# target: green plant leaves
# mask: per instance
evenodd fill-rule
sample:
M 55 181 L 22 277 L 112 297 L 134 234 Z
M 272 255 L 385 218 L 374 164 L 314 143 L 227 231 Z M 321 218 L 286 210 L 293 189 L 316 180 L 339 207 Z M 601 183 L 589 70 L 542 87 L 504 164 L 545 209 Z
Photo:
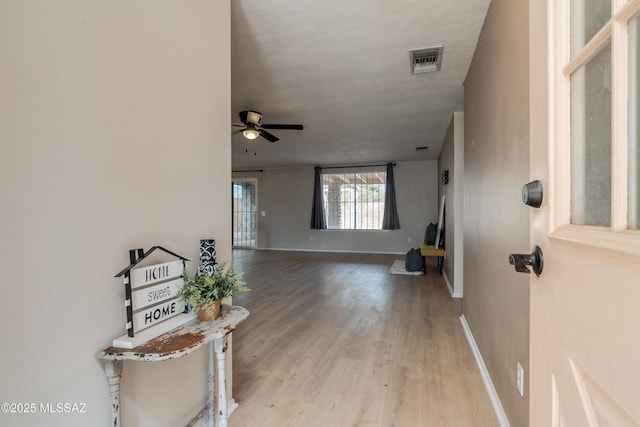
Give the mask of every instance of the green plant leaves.
M 230 296 L 234 293 L 239 292 L 246 292 L 250 290 L 242 280 L 242 273 L 235 273 L 233 265 L 228 262 L 222 262 L 216 266 L 216 269 L 213 275 L 203 274 L 196 274 L 190 277 L 185 268 L 183 271 L 183 285 L 177 294 L 180 298 L 197 309 L 207 303 Z M 202 267 L 199 271 L 205 271 Z

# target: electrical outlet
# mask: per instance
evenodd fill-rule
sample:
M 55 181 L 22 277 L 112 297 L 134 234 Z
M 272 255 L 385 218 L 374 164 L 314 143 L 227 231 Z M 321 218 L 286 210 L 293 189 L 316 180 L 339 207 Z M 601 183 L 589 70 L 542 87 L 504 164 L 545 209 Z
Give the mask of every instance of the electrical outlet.
M 516 383 L 518 391 L 523 398 L 524 394 L 524 372 L 523 368 L 519 362 L 517 362 L 517 367 L 516 365 L 517 371 L 517 379 Z
M 412 240 L 412 238 L 410 237 L 408 237 L 408 243 L 411 244 Z

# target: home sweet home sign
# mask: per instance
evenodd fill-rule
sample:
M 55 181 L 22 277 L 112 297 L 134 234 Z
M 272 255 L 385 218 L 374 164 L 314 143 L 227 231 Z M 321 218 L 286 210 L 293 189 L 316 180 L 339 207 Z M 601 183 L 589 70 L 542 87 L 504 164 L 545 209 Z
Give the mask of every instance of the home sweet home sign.
M 183 283 L 183 272 L 187 259 L 159 246 L 154 246 L 145 253 L 140 249 L 130 250 L 130 257 L 131 264 L 115 276 L 122 277 L 125 288 L 126 327 L 127 334 L 113 341 L 115 347 L 132 348 L 192 319 L 195 315 L 185 313 L 185 303 L 176 296 Z M 158 249 L 177 259 L 168 262 L 138 267 L 141 262 Z

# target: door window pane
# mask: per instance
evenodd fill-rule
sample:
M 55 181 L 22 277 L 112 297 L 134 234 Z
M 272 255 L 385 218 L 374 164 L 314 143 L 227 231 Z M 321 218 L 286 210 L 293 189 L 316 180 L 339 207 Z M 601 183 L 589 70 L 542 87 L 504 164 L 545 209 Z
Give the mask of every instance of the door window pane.
M 630 229 L 640 229 L 640 133 L 639 129 L 640 109 L 640 67 L 638 63 L 640 56 L 640 15 L 636 15 L 629 23 L 629 104 L 629 211 L 628 216 Z
M 572 0 L 571 7 L 572 7 L 571 20 L 571 36 L 572 56 L 578 52 L 611 18 L 611 0 Z
M 256 247 L 256 218 L 257 214 L 256 199 L 256 182 L 248 181 L 241 181 L 239 182 L 233 182 L 233 216 L 232 214 L 233 229 L 232 244 L 236 247 Z
M 611 46 L 609 42 L 590 60 L 571 76 L 571 114 L 572 198 L 571 202 L 572 224 L 603 226 L 609 227 L 611 222 Z

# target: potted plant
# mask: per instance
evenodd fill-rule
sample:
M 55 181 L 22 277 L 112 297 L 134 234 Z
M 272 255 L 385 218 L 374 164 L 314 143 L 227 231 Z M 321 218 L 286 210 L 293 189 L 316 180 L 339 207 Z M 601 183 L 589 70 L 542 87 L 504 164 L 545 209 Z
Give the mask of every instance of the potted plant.
M 186 268 L 183 272 L 183 285 L 178 292 L 178 296 L 186 303 L 192 306 L 193 310 L 197 310 L 200 320 L 207 321 L 218 318 L 220 313 L 221 300 L 226 297 L 230 296 L 236 292 L 246 292 L 250 290 L 241 279 L 243 273 L 235 273 L 233 265 L 227 262 L 223 262 L 217 265 L 213 275 L 207 274 L 203 268 L 200 268 L 198 273 L 192 276 L 187 273 Z

